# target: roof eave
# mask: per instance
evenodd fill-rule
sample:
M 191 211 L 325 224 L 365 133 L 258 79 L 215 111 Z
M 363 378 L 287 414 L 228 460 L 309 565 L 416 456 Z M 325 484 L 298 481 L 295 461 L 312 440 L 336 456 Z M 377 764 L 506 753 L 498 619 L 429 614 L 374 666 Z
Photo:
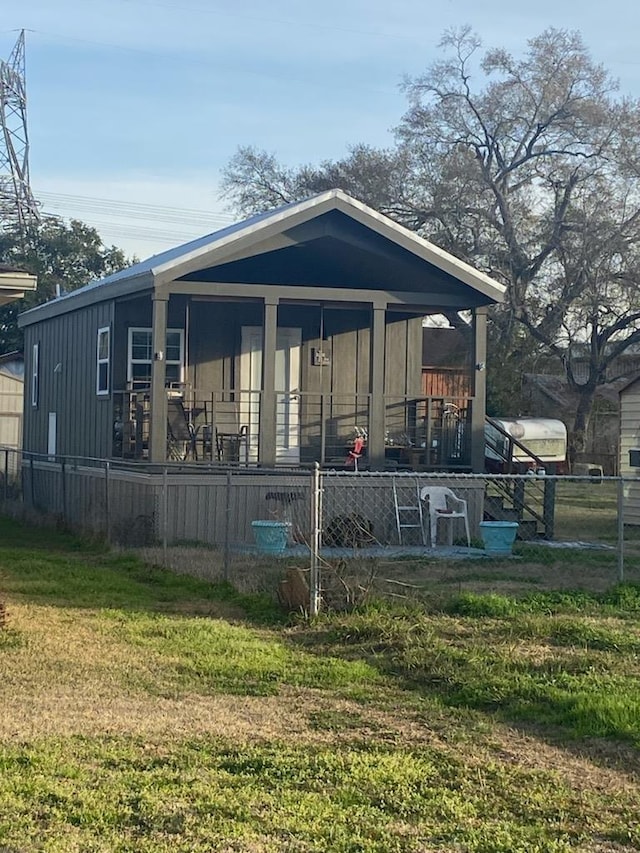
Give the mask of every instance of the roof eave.
M 146 272 L 141 274 L 115 282 L 108 287 L 98 286 L 80 290 L 42 304 L 20 314 L 18 318 L 18 327 L 22 328 L 67 312 L 84 308 L 102 301 L 106 301 L 144 291 L 153 287 L 153 274 Z
M 9 292 L 16 291 L 22 294 L 29 292 L 35 291 L 37 287 L 37 276 L 28 272 L 15 270 L 17 271 L 0 271 L 0 290 Z

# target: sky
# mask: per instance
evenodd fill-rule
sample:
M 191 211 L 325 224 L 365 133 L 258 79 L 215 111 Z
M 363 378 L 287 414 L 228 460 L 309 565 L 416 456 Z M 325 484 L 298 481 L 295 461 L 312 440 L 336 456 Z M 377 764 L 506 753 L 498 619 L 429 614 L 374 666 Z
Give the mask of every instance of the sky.
M 251 145 L 267 150 L 289 167 L 342 157 L 354 143 L 388 146 L 406 105 L 400 86 L 405 75 L 417 76 L 442 55 L 438 45 L 445 29 L 470 24 L 486 48 L 503 46 L 518 56 L 528 40 L 550 26 L 580 31 L 593 56 L 619 78 L 622 93 L 640 98 L 640 58 L 637 53 L 640 6 L 635 0 L 537 0 L 534 4 L 501 0 L 306 0 L 90 0 L 0 0 L 0 57 L 7 59 L 21 28 L 27 31 L 27 82 L 31 185 L 44 211 L 80 219 L 96 227 L 106 243 L 121 246 L 128 254 L 143 258 L 233 222 L 228 202 L 219 195 L 220 173 L 240 146 Z

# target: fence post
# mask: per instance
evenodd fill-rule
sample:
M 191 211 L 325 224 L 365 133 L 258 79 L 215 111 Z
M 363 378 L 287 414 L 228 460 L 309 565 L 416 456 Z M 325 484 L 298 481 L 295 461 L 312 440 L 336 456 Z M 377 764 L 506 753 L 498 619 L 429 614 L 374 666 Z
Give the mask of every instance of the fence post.
M 225 521 L 223 552 L 223 578 L 225 582 L 229 581 L 229 560 L 231 512 L 232 512 L 231 499 L 232 477 L 232 472 L 230 468 L 227 468 L 226 475 L 226 489 L 225 498 L 226 502 Z
M 309 611 L 311 618 L 319 613 L 320 597 L 320 553 L 321 531 L 321 495 L 322 489 L 320 465 L 317 461 L 314 467 L 311 500 L 311 527 L 310 560 L 310 604 Z
M 106 460 L 105 465 L 105 535 L 108 543 L 110 541 L 110 527 L 111 529 L 110 520 L 110 462 Z
M 61 468 L 61 473 L 62 481 L 61 483 L 62 499 L 63 516 L 66 524 L 68 525 L 69 521 L 68 516 L 67 497 L 66 478 L 66 457 L 62 457 Z
M 166 464 L 163 468 L 162 487 L 162 537 L 163 559 L 163 567 L 167 569 L 168 563 L 168 556 L 167 552 L 168 546 L 168 470 Z
M 556 480 L 555 476 L 545 476 L 543 479 L 543 508 L 544 538 L 549 541 L 554 539 L 555 529 Z
M 624 480 L 620 476 L 617 482 L 617 508 L 618 556 L 618 579 L 621 584 L 624 580 Z
M 34 463 L 33 454 L 30 457 L 30 489 L 31 503 L 31 507 L 35 509 L 35 494 L 34 471 Z
M 8 500 L 8 486 L 9 464 L 9 450 L 5 448 L 4 480 L 4 501 L 7 502 Z

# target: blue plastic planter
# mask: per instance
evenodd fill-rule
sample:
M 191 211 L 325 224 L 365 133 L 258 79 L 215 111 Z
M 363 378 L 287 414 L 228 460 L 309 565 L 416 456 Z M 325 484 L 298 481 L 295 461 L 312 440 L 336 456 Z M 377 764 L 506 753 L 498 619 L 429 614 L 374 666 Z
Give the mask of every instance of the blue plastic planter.
M 482 521 L 479 526 L 486 554 L 498 556 L 511 554 L 518 527 L 518 522 L 500 521 Z
M 286 549 L 291 528 L 291 522 L 276 521 L 268 520 L 257 520 L 251 522 L 257 549 L 260 553 L 269 554 L 282 554 Z

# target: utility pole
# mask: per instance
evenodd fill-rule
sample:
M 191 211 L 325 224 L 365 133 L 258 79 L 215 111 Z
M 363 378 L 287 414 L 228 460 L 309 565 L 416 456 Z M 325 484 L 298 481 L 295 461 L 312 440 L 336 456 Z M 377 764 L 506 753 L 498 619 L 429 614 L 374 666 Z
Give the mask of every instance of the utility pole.
M 25 31 L 22 30 L 8 60 L 0 60 L 0 230 L 18 233 L 23 241 L 40 219 L 37 205 L 31 190 L 29 178 L 29 144 L 27 128 L 27 111 L 25 69 Z

